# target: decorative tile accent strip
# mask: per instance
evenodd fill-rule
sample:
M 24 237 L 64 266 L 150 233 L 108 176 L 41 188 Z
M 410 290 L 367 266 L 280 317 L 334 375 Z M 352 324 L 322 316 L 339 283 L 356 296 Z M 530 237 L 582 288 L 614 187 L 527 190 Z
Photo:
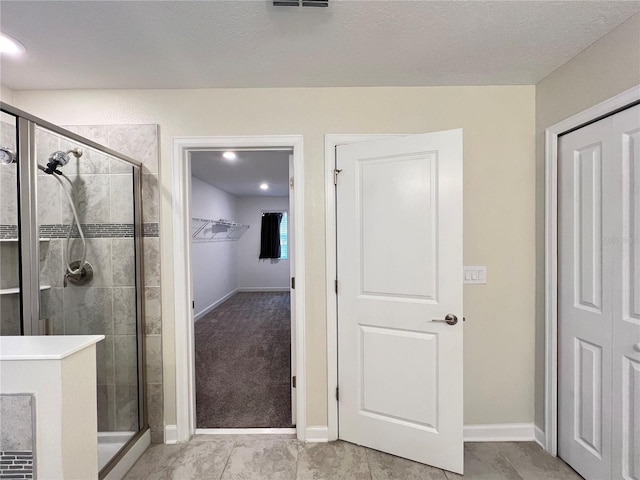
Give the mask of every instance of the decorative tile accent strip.
M 159 235 L 159 225 L 156 221 L 155 223 L 143 223 L 143 237 L 158 237 Z
M 17 225 L 8 225 L 4 224 L 6 225 L 0 225 L 0 239 L 16 239 L 18 236 L 18 229 Z
M 34 466 L 32 461 L 34 460 L 32 451 L 0 451 L 0 480 L 9 479 L 34 479 L 33 470 Z
M 130 238 L 134 236 L 134 224 L 82 224 L 83 231 L 86 238 Z M 39 232 L 40 238 L 66 238 L 69 230 L 69 224 L 49 224 L 40 226 Z M 0 240 L 18 239 L 18 229 L 17 225 L 6 225 L 0 225 Z M 143 237 L 159 237 L 159 226 L 157 222 L 155 223 L 143 223 Z M 79 237 L 78 228 L 75 225 L 71 235 L 74 239 Z
M 90 224 L 82 224 L 83 232 L 86 238 L 110 238 L 115 237 L 119 238 L 126 237 L 134 237 L 134 228 L 133 224 L 98 224 L 92 223 Z M 40 225 L 40 238 L 66 238 L 69 231 L 69 224 L 50 224 L 50 225 Z M 79 233 L 75 224 L 70 235 L 74 238 L 79 237 Z

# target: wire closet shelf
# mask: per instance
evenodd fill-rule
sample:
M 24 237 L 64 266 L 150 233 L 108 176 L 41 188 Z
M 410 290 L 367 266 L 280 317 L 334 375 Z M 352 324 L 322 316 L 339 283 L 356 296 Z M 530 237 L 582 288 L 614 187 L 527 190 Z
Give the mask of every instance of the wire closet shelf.
M 236 241 L 249 229 L 249 225 L 238 223 L 222 219 L 215 220 L 196 218 L 192 218 L 192 240 L 197 243 L 204 242 Z

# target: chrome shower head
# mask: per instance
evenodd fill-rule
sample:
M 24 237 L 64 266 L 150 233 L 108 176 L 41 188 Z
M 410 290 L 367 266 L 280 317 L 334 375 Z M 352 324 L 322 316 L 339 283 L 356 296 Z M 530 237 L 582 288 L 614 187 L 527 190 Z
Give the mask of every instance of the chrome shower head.
M 50 155 L 49 160 L 48 158 L 49 163 L 54 162 L 58 165 L 62 166 L 66 165 L 69 161 L 69 156 L 67 153 L 60 151 L 56 151 Z
M 62 174 L 56 169 L 68 164 L 70 160 L 69 153 L 73 154 L 77 158 L 81 157 L 83 153 L 82 149 L 76 148 L 65 152 L 61 151 L 57 151 L 51 154 L 48 160 L 47 166 L 44 170 L 46 173 L 51 174 L 55 173 Z
M 0 147 L 0 164 L 10 164 L 15 163 L 17 162 L 17 158 L 16 153 L 9 149 L 4 147 Z

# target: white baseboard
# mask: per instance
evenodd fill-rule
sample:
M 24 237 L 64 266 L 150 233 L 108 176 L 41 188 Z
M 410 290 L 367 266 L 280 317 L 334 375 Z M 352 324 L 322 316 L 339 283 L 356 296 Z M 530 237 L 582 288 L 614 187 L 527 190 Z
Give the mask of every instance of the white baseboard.
M 534 430 L 534 438 L 535 442 L 539 444 L 542 448 L 546 450 L 545 443 L 546 445 L 546 439 L 544 431 L 539 427 L 535 425 Z
M 104 478 L 104 480 L 121 480 L 150 445 L 150 432 L 148 429 L 126 453 L 122 458 L 109 472 Z
M 199 320 L 210 312 L 228 299 L 240 290 L 239 289 L 235 289 L 224 296 L 220 299 L 210 305 L 200 312 L 194 315 L 194 322 Z
M 178 444 L 177 427 L 176 425 L 166 425 L 165 428 L 165 444 Z
M 538 436 L 545 437 L 540 429 L 534 427 L 533 423 L 524 424 L 518 423 L 512 424 L 500 424 L 464 425 L 463 436 L 465 442 L 488 442 L 511 441 L 538 441 Z M 315 442 L 329 442 L 329 436 L 328 427 L 324 426 L 308 426 L 305 431 L 305 441 L 310 443 Z
M 242 292 L 286 292 L 290 291 L 290 289 L 287 285 L 287 287 L 241 287 L 237 289 L 237 291 Z
M 517 441 L 535 441 L 534 427 L 533 423 L 528 424 L 514 423 L 512 424 L 496 424 L 474 425 L 465 425 L 463 436 L 465 442 L 484 442 Z
M 310 426 L 305 429 L 305 441 L 309 443 L 324 443 L 328 442 L 328 426 Z

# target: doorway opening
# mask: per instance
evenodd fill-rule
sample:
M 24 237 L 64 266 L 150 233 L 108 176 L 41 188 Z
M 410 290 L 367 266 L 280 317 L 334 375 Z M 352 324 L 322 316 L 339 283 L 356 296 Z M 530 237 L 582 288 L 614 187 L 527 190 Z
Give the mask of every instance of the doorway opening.
M 296 287 L 289 290 L 291 323 L 291 385 L 292 389 L 291 400 L 292 423 L 296 433 L 299 440 L 305 440 L 305 428 L 306 424 L 305 405 L 304 293 L 305 287 L 304 258 L 304 203 L 303 146 L 302 135 L 281 136 L 182 137 L 173 139 L 173 169 L 172 174 L 173 200 L 173 294 L 175 322 L 176 382 L 175 389 L 177 413 L 175 425 L 167 425 L 165 431 L 167 443 L 187 442 L 196 431 L 196 363 L 195 314 L 201 313 L 198 322 L 233 297 L 226 298 L 222 295 L 220 304 L 200 302 L 198 311 L 195 303 L 194 278 L 192 266 L 192 239 L 194 231 L 194 217 L 212 222 L 201 222 L 196 230 L 204 225 L 201 233 L 210 236 L 239 236 L 238 242 L 252 230 L 236 219 L 223 217 L 212 212 L 211 218 L 199 217 L 191 209 L 192 182 L 191 157 L 202 152 L 223 151 L 246 152 L 255 151 L 272 152 L 279 151 L 289 153 L 287 185 L 290 203 L 286 209 L 288 225 L 286 242 L 290 280 Z M 248 433 L 272 433 L 274 429 L 252 428 Z M 216 428 L 215 433 L 228 433 L 224 429 Z M 264 209 L 271 213 L 272 207 L 268 206 Z M 261 227 L 257 226 L 252 231 L 259 231 Z M 228 245 L 235 240 L 226 240 Z M 272 259 L 264 261 L 269 265 Z M 240 431 L 234 428 L 233 433 Z M 256 293 L 249 291 L 241 293 Z
M 292 335 L 290 283 L 292 254 L 288 247 L 289 233 L 290 173 L 291 149 L 224 149 L 191 152 L 191 267 L 193 282 L 195 353 L 196 429 L 292 428 L 295 423 L 293 415 L 292 349 L 295 345 Z

